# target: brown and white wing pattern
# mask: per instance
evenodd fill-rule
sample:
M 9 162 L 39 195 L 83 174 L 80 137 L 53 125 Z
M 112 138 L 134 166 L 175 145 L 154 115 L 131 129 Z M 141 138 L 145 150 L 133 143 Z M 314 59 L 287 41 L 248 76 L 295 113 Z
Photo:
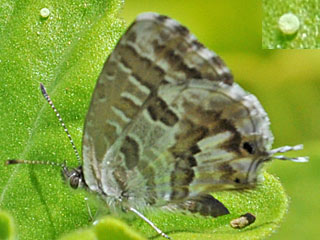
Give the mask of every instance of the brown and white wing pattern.
M 167 203 L 181 202 L 197 195 L 213 191 L 231 188 L 239 188 L 255 183 L 260 163 L 269 157 L 267 151 L 273 139 L 269 127 L 269 119 L 257 99 L 233 82 L 232 74 L 217 55 L 206 48 L 184 27 L 170 18 L 153 13 L 140 14 L 123 36 L 112 53 L 106 61 L 95 88 L 86 120 L 83 141 L 84 177 L 89 188 L 102 194 L 110 204 L 116 199 L 125 199 L 130 206 L 137 207 L 149 204 L 163 205 Z

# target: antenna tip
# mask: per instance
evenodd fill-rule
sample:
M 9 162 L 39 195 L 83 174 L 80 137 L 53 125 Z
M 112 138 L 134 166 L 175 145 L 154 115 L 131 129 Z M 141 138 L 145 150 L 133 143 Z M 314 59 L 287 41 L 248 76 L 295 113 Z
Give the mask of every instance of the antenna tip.
M 5 165 L 17 164 L 21 162 L 20 161 L 15 159 L 11 159 L 6 161 L 5 160 Z
M 43 95 L 46 95 L 47 93 L 47 92 L 43 84 L 41 82 L 40 84 L 40 89 Z

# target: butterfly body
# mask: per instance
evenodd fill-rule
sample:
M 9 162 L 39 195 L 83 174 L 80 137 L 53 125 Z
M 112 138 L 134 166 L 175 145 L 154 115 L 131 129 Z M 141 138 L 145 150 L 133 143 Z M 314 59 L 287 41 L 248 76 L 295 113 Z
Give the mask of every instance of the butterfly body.
M 269 128 L 269 120 L 259 101 L 252 95 L 246 92 L 234 82 L 232 74 L 217 55 L 206 48 L 184 27 L 172 19 L 153 13 L 145 13 L 140 15 L 123 36 L 105 63 L 95 88 L 86 120 L 83 138 L 83 179 L 90 190 L 99 194 L 112 207 L 127 205 L 140 209 L 150 205 L 163 206 L 174 203 L 179 204 L 201 195 L 220 190 L 250 188 L 255 186 L 258 179 L 262 163 L 270 158 L 269 152 L 273 138 Z

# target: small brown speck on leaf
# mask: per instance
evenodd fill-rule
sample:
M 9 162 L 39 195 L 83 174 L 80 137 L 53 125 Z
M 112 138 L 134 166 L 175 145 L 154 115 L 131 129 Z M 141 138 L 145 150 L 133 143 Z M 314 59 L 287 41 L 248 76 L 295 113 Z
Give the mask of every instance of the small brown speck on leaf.
M 238 218 L 231 220 L 230 223 L 231 227 L 240 229 L 245 227 L 255 222 L 256 217 L 252 214 L 251 213 L 247 213 L 243 215 L 242 215 Z

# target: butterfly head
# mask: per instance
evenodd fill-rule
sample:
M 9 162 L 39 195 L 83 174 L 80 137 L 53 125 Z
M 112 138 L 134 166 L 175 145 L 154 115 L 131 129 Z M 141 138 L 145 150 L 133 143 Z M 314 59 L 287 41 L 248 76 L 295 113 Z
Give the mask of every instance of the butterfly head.
M 85 184 L 84 177 L 82 167 L 83 166 L 80 166 L 76 168 L 68 169 L 65 165 L 62 170 L 62 174 L 64 178 L 68 183 L 71 187 L 75 189 L 80 188 L 86 187 L 86 182 Z

